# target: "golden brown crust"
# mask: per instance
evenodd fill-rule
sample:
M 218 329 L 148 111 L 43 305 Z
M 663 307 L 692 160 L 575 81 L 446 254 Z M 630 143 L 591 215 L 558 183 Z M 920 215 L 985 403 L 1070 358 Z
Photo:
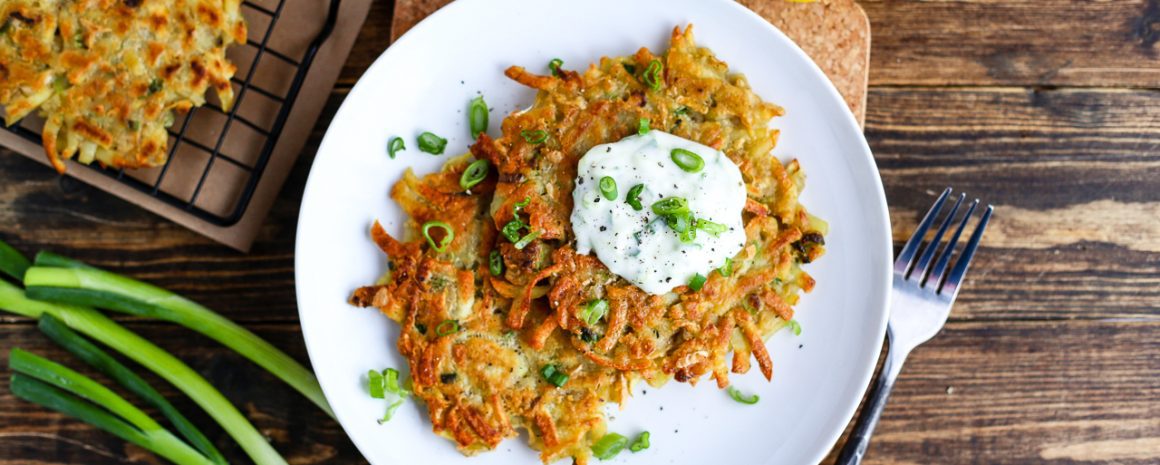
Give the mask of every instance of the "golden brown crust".
M 81 163 L 97 162 L 116 168 L 158 167 L 167 160 L 168 135 L 166 128 L 174 122 L 174 114 L 204 104 L 206 91 L 212 86 L 226 110 L 233 104 L 233 92 L 230 81 L 237 68 L 225 59 L 226 47 L 246 41 L 246 30 L 238 0 L 177 0 L 138 2 L 115 0 L 81 0 L 62 2 L 47 0 L 10 0 L 0 5 L 0 106 L 4 106 L 6 123 L 10 126 L 37 108 L 48 121 L 41 135 L 49 161 L 60 173 L 65 171 L 63 160 L 76 156 Z
M 796 202 L 804 180 L 796 161 L 784 165 L 770 154 L 778 136 L 766 124 L 783 110 L 762 100 L 707 50 L 694 46 L 690 29 L 674 29 L 671 49 L 659 56 L 644 48 L 627 57 L 602 59 L 582 73 L 563 69 L 558 76 L 539 76 L 517 66 L 506 70 L 510 78 L 539 91 L 534 106 L 504 118 L 501 137 L 480 136 L 470 150 L 476 158 L 489 161 L 498 174 L 466 195 L 456 184 L 469 159 L 453 159 L 440 172 L 420 179 L 408 171 L 391 192 L 410 217 L 407 243 L 392 238 L 376 223 L 371 236 L 388 257 L 392 271 L 384 284 L 355 290 L 351 303 L 376 307 L 402 325 L 398 348 L 409 361 L 417 396 L 427 405 L 435 431 L 455 441 L 464 454 L 487 450 L 524 428 L 545 462 L 567 457 L 587 464 L 590 442 L 604 433 L 603 403 L 623 401 L 630 381 L 641 379 L 659 385 L 670 379 L 693 384 L 708 374 L 723 389 L 730 371 L 744 373 L 752 356 L 768 380 L 774 367 L 763 340 L 790 320 L 799 292 L 811 289 L 814 281 L 799 266 L 823 254 L 821 227 Z M 614 141 L 635 132 L 640 118 L 649 118 L 652 127 L 719 148 L 740 166 L 750 192 L 744 215 L 747 244 L 733 259 L 732 274 L 711 273 L 700 292 L 683 285 L 664 296 L 649 295 L 609 271 L 596 257 L 575 253 L 570 223 L 571 196 L 577 161 L 593 145 Z M 436 252 L 414 233 L 423 222 L 438 220 L 452 225 L 457 237 L 447 251 Z M 534 232 L 540 235 L 520 249 L 498 232 L 512 220 L 528 224 L 519 234 Z M 654 59 L 664 64 L 663 82 L 656 91 L 641 82 L 641 75 Z M 608 314 L 596 321 L 584 321 L 584 307 L 597 298 L 609 302 Z M 563 387 L 552 386 L 540 372 L 548 364 L 571 377 Z M 539 130 L 550 134 L 543 144 L 528 143 L 520 132 Z M 488 261 L 495 252 L 505 267 L 496 277 L 488 271 Z M 460 331 L 439 331 L 440 323 L 454 320 Z

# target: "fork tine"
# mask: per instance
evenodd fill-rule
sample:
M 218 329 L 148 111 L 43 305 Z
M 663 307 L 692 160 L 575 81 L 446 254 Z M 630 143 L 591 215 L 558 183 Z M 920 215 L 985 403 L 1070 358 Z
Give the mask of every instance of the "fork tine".
M 922 220 L 913 234 L 904 246 L 894 264 L 895 273 L 905 275 L 910 268 L 911 263 L 926 233 L 952 189 L 948 186 L 934 203 Z
M 952 299 L 957 295 L 958 288 L 968 268 L 986 227 L 993 212 L 993 206 L 988 205 L 969 241 L 951 272 L 939 292 L 941 295 L 949 292 Z
M 911 272 L 911 274 L 924 283 L 929 270 L 929 266 L 934 255 L 939 249 L 940 243 L 950 224 L 954 221 L 957 211 L 966 197 L 966 193 L 960 193 L 960 195 L 950 211 L 943 220 L 936 233 L 925 249 Z
M 941 253 L 927 279 L 927 282 L 931 282 L 937 287 L 940 285 L 950 259 L 965 227 L 979 203 L 979 199 L 975 199 L 969 206 L 954 234 L 951 237 L 942 253 Z

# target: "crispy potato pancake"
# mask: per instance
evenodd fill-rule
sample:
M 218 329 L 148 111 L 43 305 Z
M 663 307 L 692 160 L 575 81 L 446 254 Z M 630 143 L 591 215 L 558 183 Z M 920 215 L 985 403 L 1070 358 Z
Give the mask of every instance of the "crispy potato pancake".
M 482 134 L 470 150 L 475 158 L 487 160 L 499 173 L 465 193 L 457 181 L 472 160 L 465 156 L 448 162 L 441 172 L 420 179 L 409 171 L 390 193 L 410 217 L 404 242 L 391 237 L 376 222 L 371 236 L 388 257 L 390 273 L 379 284 L 358 289 L 350 300 L 355 305 L 376 307 L 402 326 L 398 348 L 409 361 L 415 393 L 428 407 L 435 432 L 454 440 L 466 455 L 489 449 L 525 428 L 544 462 L 570 457 L 578 464 L 589 463 L 591 443 L 605 434 L 604 403 L 625 401 L 631 383 L 640 378 L 657 387 L 670 379 L 693 384 L 707 374 L 722 388 L 728 386 L 728 372 L 746 373 L 754 359 L 767 380 L 774 370 L 763 340 L 790 320 L 800 292 L 811 290 L 815 281 L 800 267 L 824 254 L 825 223 L 807 213 L 797 200 L 805 178 L 795 160 L 784 165 L 770 153 L 779 134 L 767 124 L 783 110 L 752 93 L 743 76 L 733 73 L 707 49 L 694 46 L 691 27 L 674 29 L 670 50 L 658 56 L 644 48 L 631 56 L 603 59 L 582 73 L 565 70 L 543 77 L 514 66 L 506 71 L 509 77 L 539 91 L 532 108 L 507 116 L 498 139 Z M 570 220 L 577 161 L 594 145 L 613 142 L 636 132 L 641 118 L 649 118 L 652 127 L 719 149 L 740 167 L 749 192 L 744 218 L 747 242 L 728 273 L 714 272 L 699 292 L 683 286 L 666 295 L 650 295 L 609 271 L 596 257 L 575 253 Z M 420 226 L 430 221 L 448 222 L 455 235 L 444 251 L 434 249 L 443 236 L 433 232 L 432 242 L 419 234 Z M 609 303 L 608 315 L 591 325 L 579 316 L 586 303 L 602 298 Z M 527 224 L 528 239 L 515 244 L 499 231 L 513 219 Z M 562 386 L 551 383 L 542 371 L 549 366 L 570 376 Z M 543 130 L 550 136 L 542 143 L 527 140 L 521 133 Z M 660 67 L 655 88 L 643 75 Z
M 42 136 L 47 158 L 61 174 L 66 170 L 63 160 L 76 156 L 81 163 L 97 162 L 120 169 L 159 166 L 167 160 L 167 128 L 174 122 L 174 114 L 204 104 L 206 90 L 212 87 L 227 110 L 234 102 L 230 80 L 237 68 L 224 57 L 228 45 L 246 42 L 246 27 L 240 12 L 241 0 L 10 0 L 0 5 L 0 106 L 4 106 L 6 125 L 12 125 L 36 109 L 46 120 Z

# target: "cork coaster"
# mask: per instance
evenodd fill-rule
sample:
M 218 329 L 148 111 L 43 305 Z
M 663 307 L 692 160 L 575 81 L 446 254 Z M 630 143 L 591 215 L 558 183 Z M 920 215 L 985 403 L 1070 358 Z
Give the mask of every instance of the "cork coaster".
M 829 77 L 844 98 L 860 125 L 864 125 L 865 108 L 868 81 L 870 43 L 870 25 L 867 15 L 854 0 L 819 0 L 808 2 L 785 0 L 737 0 L 769 21 L 801 47 Z M 392 42 L 428 15 L 450 2 L 450 0 L 396 0 L 391 30 Z

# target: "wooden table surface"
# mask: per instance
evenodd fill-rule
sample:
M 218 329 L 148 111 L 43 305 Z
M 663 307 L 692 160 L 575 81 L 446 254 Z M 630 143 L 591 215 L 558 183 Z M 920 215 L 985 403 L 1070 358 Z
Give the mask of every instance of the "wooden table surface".
M 994 220 L 945 330 L 911 355 L 876 434 L 866 463 L 962 464 L 1089 463 L 1143 464 L 1160 462 L 1160 44 L 1160 0 L 1035 1 L 965 0 L 952 2 L 864 1 L 874 31 L 866 133 L 886 186 L 896 242 L 904 240 L 936 193 L 949 184 L 996 205 Z M 304 182 L 323 131 L 355 80 L 389 43 L 392 1 L 376 2 L 326 110 L 250 254 L 240 254 L 0 148 L 0 237 L 22 250 L 53 249 L 172 289 L 225 313 L 305 362 L 295 305 L 293 267 L 294 232 Z M 339 427 L 290 389 L 211 341 L 165 324 L 117 316 L 130 327 L 183 358 L 209 378 L 250 417 L 292 464 L 363 462 Z M 149 453 L 78 422 L 15 399 L 7 390 L 7 370 L 0 378 L 0 464 L 158 463 Z M 43 338 L 28 319 L 0 317 L 0 353 L 17 346 L 64 360 L 66 355 Z M 237 446 L 192 404 L 167 387 L 164 392 L 238 463 L 247 463 Z

